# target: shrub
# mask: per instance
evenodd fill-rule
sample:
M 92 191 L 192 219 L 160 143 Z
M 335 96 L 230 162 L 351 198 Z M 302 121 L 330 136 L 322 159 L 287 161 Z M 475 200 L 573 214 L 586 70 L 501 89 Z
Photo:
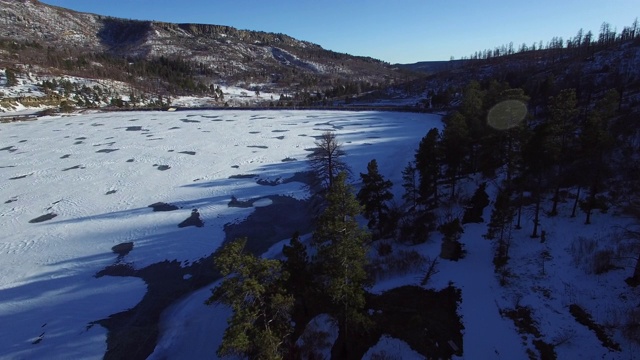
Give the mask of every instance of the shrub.
M 381 350 L 381 351 L 371 354 L 370 359 L 371 360 L 401 360 L 402 356 L 399 354 L 392 354 L 388 352 L 385 350 Z
M 429 258 L 426 259 L 427 267 L 423 277 L 422 278 L 420 283 L 422 286 L 426 286 L 430 280 L 433 275 L 439 272 L 437 268 L 437 257 L 432 260 Z
M 597 240 L 584 237 L 580 236 L 573 240 L 570 246 L 570 252 L 573 260 L 573 264 L 579 267 L 584 263 L 585 259 L 589 258 L 593 255 L 596 250 L 598 246 Z
M 52 116 L 56 114 L 57 114 L 57 110 L 53 108 L 49 108 L 40 112 L 39 116 Z
M 614 252 L 610 249 L 605 249 L 603 250 L 599 250 L 594 253 L 591 263 L 591 271 L 595 274 L 599 275 L 607 272 L 615 268 L 613 261 Z
M 74 109 L 75 108 L 66 101 L 62 101 L 60 104 L 60 111 L 64 113 L 69 113 L 73 111 Z
M 506 266 L 502 266 L 502 267 L 496 269 L 500 286 L 505 287 L 509 285 L 510 284 L 510 280 L 514 277 L 514 275 L 510 269 Z
M 458 218 L 455 219 L 439 226 L 438 230 L 443 234 L 443 241 L 442 241 L 440 257 L 450 260 L 456 261 L 463 257 L 464 257 L 464 251 L 462 245 L 459 241 L 459 239 L 464 230 L 463 229 Z
M 381 242 L 383 243 L 380 243 L 376 246 L 377 252 L 379 256 L 386 256 L 392 253 L 392 248 L 391 244 L 385 242 Z
M 583 269 L 586 273 L 599 275 L 615 269 L 621 268 L 624 264 L 619 262 L 619 257 L 624 257 L 625 252 L 629 251 L 629 245 L 618 232 L 613 232 L 601 237 L 595 238 L 578 237 L 571 242 L 569 250 L 571 254 L 574 266 Z
M 622 332 L 624 336 L 628 339 L 640 344 L 640 308 L 634 308 L 629 311 L 626 321 L 623 326 Z
M 299 348 L 298 350 L 303 359 L 324 359 L 323 350 L 331 348 L 332 344 L 330 341 L 330 333 L 317 329 L 311 330 L 307 329 L 301 336 L 298 344 Z
M 371 280 L 375 281 L 391 277 L 393 276 L 405 274 L 411 271 L 417 271 L 425 264 L 426 260 L 421 254 L 414 250 L 401 250 L 384 257 L 377 257 L 370 262 L 367 269 Z
M 488 195 L 486 192 L 486 182 L 484 182 L 479 185 L 473 196 L 468 202 L 466 206 L 462 221 L 462 224 L 469 223 L 480 223 L 484 221 L 482 217 L 483 212 L 485 207 L 489 205 L 490 203 Z

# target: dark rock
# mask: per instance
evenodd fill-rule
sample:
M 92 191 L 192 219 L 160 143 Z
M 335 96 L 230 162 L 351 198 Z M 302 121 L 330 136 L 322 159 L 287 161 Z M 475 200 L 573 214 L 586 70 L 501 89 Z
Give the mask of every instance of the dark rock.
M 235 196 L 231 195 L 231 201 L 228 203 L 228 207 L 239 208 L 249 208 L 253 206 L 253 202 L 252 200 L 246 201 L 242 201 L 238 200 Z
M 153 208 L 154 213 L 155 212 L 161 212 L 178 210 L 179 208 L 180 207 L 170 204 L 169 204 L 162 202 L 158 202 L 147 206 Z
M 251 179 L 257 177 L 257 175 L 255 174 L 239 174 L 235 175 L 232 175 L 227 178 L 231 179 Z
M 203 227 L 205 223 L 201 220 L 200 215 L 197 209 L 193 209 L 191 214 L 190 217 L 185 220 L 178 225 L 179 228 L 190 226 Z
M 133 242 L 124 242 L 126 243 L 121 243 L 114 246 L 111 249 L 113 252 L 119 255 L 119 257 L 123 257 L 127 255 L 133 248 L 134 246 Z

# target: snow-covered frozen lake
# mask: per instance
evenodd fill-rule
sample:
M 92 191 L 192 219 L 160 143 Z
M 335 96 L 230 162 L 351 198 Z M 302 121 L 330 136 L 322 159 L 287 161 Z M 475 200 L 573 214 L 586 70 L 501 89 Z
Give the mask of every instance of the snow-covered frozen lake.
M 307 193 L 302 182 L 286 182 L 276 186 L 258 185 L 257 180 L 275 181 L 285 179 L 307 169 L 306 157 L 314 146 L 315 137 L 326 131 L 335 131 L 344 149 L 356 181 L 370 159 L 377 158 L 381 173 L 394 182 L 397 199 L 401 193 L 401 171 L 412 158 L 420 140 L 431 127 L 441 127 L 439 115 L 411 113 L 312 111 L 223 111 L 95 113 L 41 118 L 35 121 L 0 124 L 0 295 L 0 358 L 102 358 L 106 350 L 106 329 L 90 323 L 137 305 L 147 289 L 140 278 L 93 277 L 98 271 L 116 262 L 117 256 L 110 248 L 120 243 L 133 242 L 135 247 L 125 258 L 138 269 L 166 259 L 188 263 L 211 254 L 224 240 L 223 224 L 247 218 L 253 209 L 227 207 L 232 195 L 241 200 L 277 194 L 305 199 Z M 198 209 L 205 227 L 176 227 L 191 214 L 192 209 Z M 155 213 L 148 205 L 163 201 L 178 206 L 180 210 Z M 269 205 L 264 200 L 255 205 Z

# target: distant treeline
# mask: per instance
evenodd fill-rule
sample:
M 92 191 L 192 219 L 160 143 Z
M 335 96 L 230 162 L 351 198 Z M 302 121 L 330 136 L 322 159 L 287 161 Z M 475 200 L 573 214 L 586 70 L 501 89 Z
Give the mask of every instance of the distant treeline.
M 592 54 L 596 51 L 623 43 L 627 41 L 640 39 L 640 25 L 637 17 L 631 26 L 625 26 L 622 31 L 618 33 L 609 23 L 603 22 L 601 26 L 599 35 L 596 37 L 590 30 L 585 33 L 583 29 L 579 29 L 574 37 L 566 40 L 561 37 L 554 37 L 545 44 L 541 41 L 530 44 L 523 43 L 518 46 L 512 42 L 498 46 L 493 49 L 487 49 L 476 52 L 467 57 L 464 57 L 460 60 L 485 60 L 508 55 L 538 52 L 554 52 L 558 53 L 559 50 L 567 51 L 571 53 L 588 54 Z

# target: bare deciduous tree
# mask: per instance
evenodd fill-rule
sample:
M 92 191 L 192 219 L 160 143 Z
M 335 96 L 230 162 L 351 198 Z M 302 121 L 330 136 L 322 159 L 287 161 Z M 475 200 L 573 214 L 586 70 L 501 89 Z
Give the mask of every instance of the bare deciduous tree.
M 336 176 L 342 172 L 349 172 L 349 168 L 342 158 L 345 154 L 337 140 L 335 133 L 331 131 L 328 131 L 323 133 L 319 139 L 315 143 L 316 147 L 310 157 L 310 165 L 315 181 L 314 185 L 321 186 L 325 189 L 330 189 Z

